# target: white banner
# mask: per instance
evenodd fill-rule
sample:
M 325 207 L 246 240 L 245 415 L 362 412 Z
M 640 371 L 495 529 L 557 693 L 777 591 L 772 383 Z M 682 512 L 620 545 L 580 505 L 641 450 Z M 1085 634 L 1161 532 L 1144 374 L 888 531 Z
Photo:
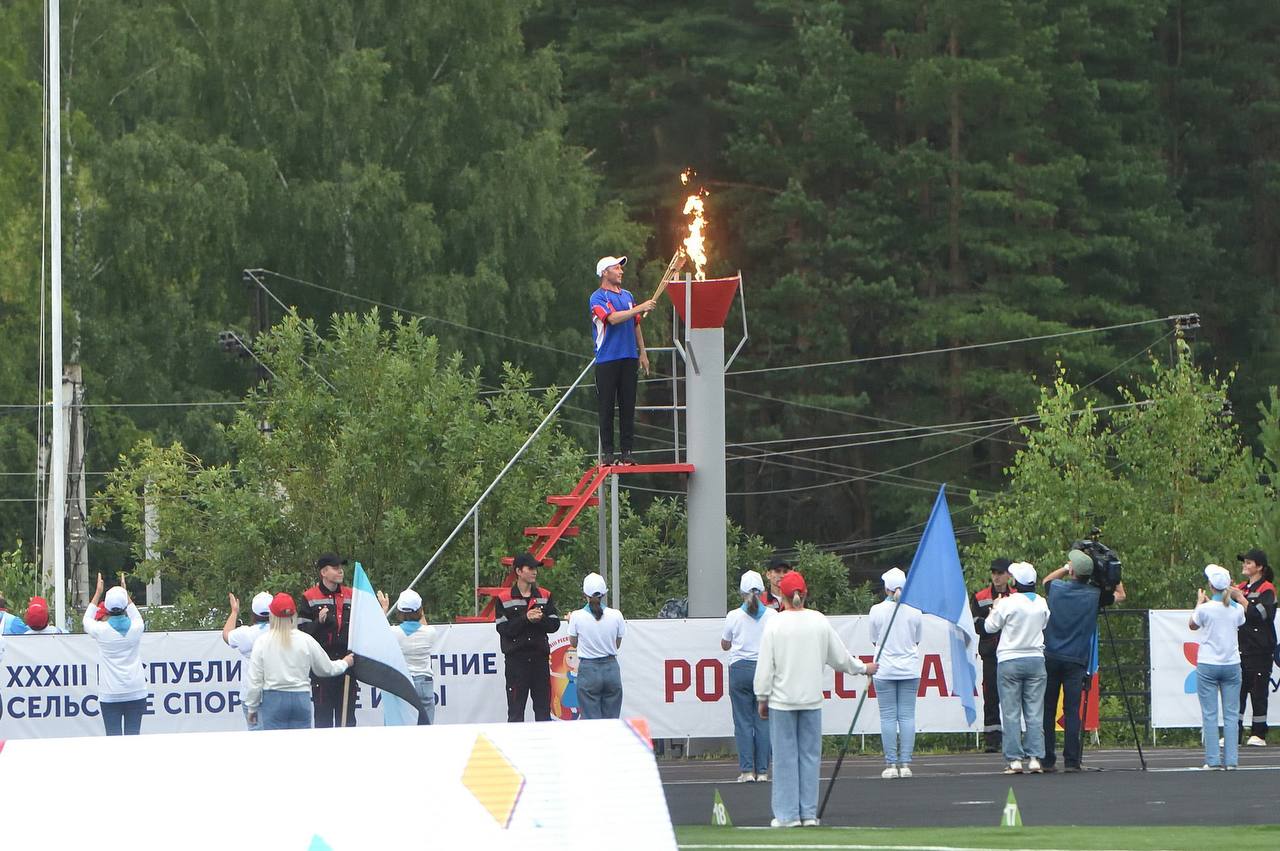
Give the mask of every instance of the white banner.
M 732 736 L 726 656 L 719 648 L 723 619 L 631 621 L 619 657 L 624 687 L 623 715 L 648 718 L 652 736 L 663 738 Z M 0 739 L 102 734 L 97 703 L 97 646 L 87 635 L 47 636 L 9 636 L 0 677 Z M 190 732 L 244 729 L 239 690 L 244 671 L 237 654 L 225 645 L 216 631 L 144 634 L 142 653 L 152 690 L 143 732 Z M 506 718 L 503 661 L 494 627 L 485 623 L 440 626 L 441 640 L 435 659 L 438 724 L 500 722 Z M 926 616 L 923 633 L 921 677 L 916 719 L 920 732 L 951 732 L 977 729 L 966 724 L 960 700 L 950 694 L 950 663 L 946 624 Z M 828 673 L 824 733 L 845 733 L 866 679 Z M 575 711 L 562 700 L 576 673 L 576 662 L 568 644 L 567 626 L 552 637 L 552 707 L 555 718 L 571 720 Z M 873 657 L 865 616 L 843 616 L 830 619 L 848 647 L 866 661 Z M 357 706 L 358 725 L 381 725 L 380 696 L 362 685 Z M 865 703 L 856 732 L 879 733 L 878 707 L 873 693 Z
M 1199 647 L 1198 634 L 1188 628 L 1191 610 L 1153 610 L 1149 614 L 1152 728 L 1200 727 L 1202 723 L 1196 688 L 1195 665 Z M 1280 685 L 1279 672 L 1273 667 L 1270 678 L 1271 698 L 1268 705 L 1268 725 L 1280 725 L 1280 696 L 1276 696 Z

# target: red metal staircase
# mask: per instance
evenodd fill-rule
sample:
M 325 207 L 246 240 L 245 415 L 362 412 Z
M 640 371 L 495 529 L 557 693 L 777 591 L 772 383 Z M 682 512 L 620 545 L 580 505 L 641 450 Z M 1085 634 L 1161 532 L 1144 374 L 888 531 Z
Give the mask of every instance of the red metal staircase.
M 691 464 L 669 463 L 670 464 L 596 465 L 586 471 L 568 495 L 548 495 L 545 502 L 556 507 L 547 525 L 526 527 L 523 533 L 533 539 L 528 550 L 547 567 L 554 566 L 554 560 L 548 557 L 557 543 L 564 537 L 576 537 L 580 532 L 579 526 L 571 525 L 583 509 L 599 505 L 598 491 L 610 474 L 627 475 L 663 473 L 691 474 L 694 470 Z M 477 616 L 460 616 L 455 621 L 459 623 L 494 622 L 496 596 L 514 582 L 513 557 L 502 558 L 501 563 L 508 568 L 506 578 L 498 586 L 482 586 L 476 588 L 477 597 L 488 597 L 487 601 Z

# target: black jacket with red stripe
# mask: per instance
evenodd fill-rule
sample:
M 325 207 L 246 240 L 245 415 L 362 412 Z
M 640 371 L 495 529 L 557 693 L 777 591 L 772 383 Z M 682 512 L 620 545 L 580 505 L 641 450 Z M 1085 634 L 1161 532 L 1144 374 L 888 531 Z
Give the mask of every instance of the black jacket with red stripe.
M 996 592 L 994 586 L 990 584 L 971 595 L 970 606 L 974 621 L 974 627 L 979 639 L 978 647 L 980 656 L 992 656 L 996 654 L 1001 632 L 989 633 L 985 631 L 984 624 L 986 617 L 990 614 L 993 603 L 997 599 L 1009 596 L 1009 590 L 1007 585 L 1005 591 Z
M 538 586 L 532 588 L 529 596 L 522 596 L 518 590 L 518 583 L 513 583 L 511 587 L 503 589 L 497 597 L 495 618 L 502 653 L 506 656 L 527 659 L 548 658 L 550 650 L 548 636 L 559 629 L 560 621 L 551 592 Z M 537 622 L 531 622 L 527 616 L 529 609 L 536 606 L 541 607 L 544 616 Z
M 1271 582 L 1261 579 L 1253 583 L 1242 582 L 1237 586 L 1246 596 L 1248 603 L 1245 610 L 1245 623 L 1239 627 L 1239 650 L 1242 655 L 1271 657 L 1274 653 L 1276 645 L 1274 626 L 1277 604 L 1277 590 Z
M 318 583 L 304 591 L 298 612 L 299 620 L 298 628 L 315 639 L 332 659 L 339 659 L 347 655 L 352 599 L 352 590 L 346 586 L 340 586 L 331 592 Z M 329 613 L 323 623 L 319 621 L 320 609 L 328 607 Z

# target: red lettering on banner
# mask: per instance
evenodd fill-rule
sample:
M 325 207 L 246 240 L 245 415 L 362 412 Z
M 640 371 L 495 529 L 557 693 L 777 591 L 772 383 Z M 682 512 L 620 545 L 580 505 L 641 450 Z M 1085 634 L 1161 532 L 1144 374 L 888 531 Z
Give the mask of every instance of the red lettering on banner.
M 691 685 L 692 673 L 690 665 L 686 661 L 677 659 L 669 659 L 664 662 L 665 703 L 672 703 L 677 692 L 687 691 Z
M 917 697 L 925 697 L 928 689 L 932 688 L 936 690 L 939 696 L 944 697 L 950 696 L 944 673 L 940 654 L 926 654 L 923 661 L 922 672 Z
M 834 691 L 836 696 L 842 699 L 849 699 L 857 697 L 856 689 L 851 687 L 847 687 L 845 681 L 843 672 L 835 672 Z M 830 693 L 826 693 L 828 697 Z
M 696 693 L 699 699 L 704 702 L 717 702 L 723 695 L 724 687 L 723 676 L 724 678 L 723 667 L 718 659 L 703 659 L 698 662 L 695 668 L 696 674 Z M 712 689 L 706 688 L 706 673 L 709 669 L 712 673 Z

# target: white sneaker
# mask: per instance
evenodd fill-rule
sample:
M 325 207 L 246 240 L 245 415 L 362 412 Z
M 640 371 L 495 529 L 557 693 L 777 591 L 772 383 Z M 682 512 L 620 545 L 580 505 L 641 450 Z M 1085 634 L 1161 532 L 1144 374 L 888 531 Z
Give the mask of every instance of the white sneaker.
M 1229 765 L 1225 766 L 1225 771 L 1233 771 L 1237 770 L 1237 766 L 1233 765 Z
M 1031 757 L 1027 766 L 1029 773 L 1043 773 L 1042 766 L 1037 758 Z
M 1246 746 L 1265 747 L 1267 743 L 1266 743 L 1265 739 L 1252 734 L 1246 742 Z
M 1006 774 L 1021 774 L 1023 769 L 1022 764 L 1020 760 L 1014 760 L 1009 762 L 1003 773 Z
M 769 782 L 769 778 L 767 773 L 760 773 L 755 776 L 755 782 L 762 783 Z
M 891 779 L 898 778 L 900 775 L 899 769 L 894 765 L 889 765 L 882 771 L 881 775 L 882 779 Z
M 736 782 L 741 783 L 755 782 L 755 775 L 749 772 L 743 772 L 738 775 Z
M 909 766 L 904 764 L 898 767 L 898 776 L 901 778 L 911 778 L 913 774 Z
M 807 827 L 816 826 L 820 826 L 820 820 L 817 818 L 810 818 L 802 820 L 802 826 Z
M 1225 739 L 1221 737 L 1220 737 L 1218 741 L 1219 748 L 1223 748 L 1225 744 Z
M 1211 765 L 1207 764 L 1202 765 L 1202 770 L 1222 770 L 1222 766 Z
M 792 828 L 801 826 L 802 822 L 798 819 L 782 821 L 776 818 L 773 818 L 770 823 L 770 827 L 777 828 Z

